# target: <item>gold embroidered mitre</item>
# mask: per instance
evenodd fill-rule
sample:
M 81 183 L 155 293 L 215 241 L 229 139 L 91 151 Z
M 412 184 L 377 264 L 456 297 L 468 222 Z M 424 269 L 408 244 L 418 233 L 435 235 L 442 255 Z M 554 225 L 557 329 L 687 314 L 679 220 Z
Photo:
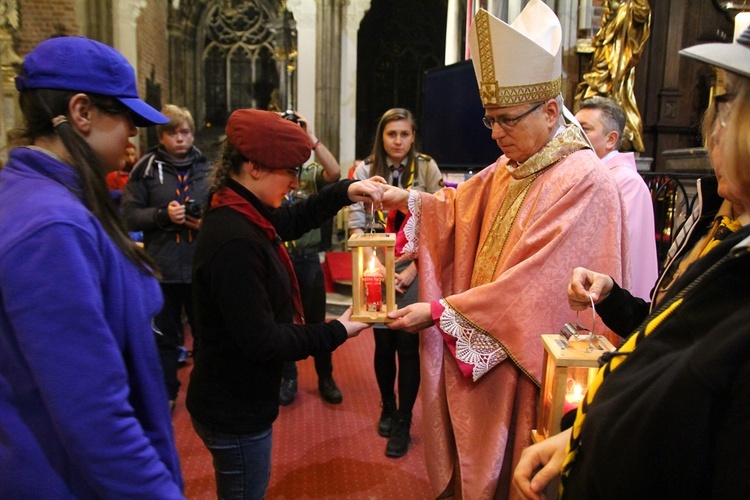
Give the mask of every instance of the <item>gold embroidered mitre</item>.
M 542 101 L 556 97 L 561 91 L 562 60 L 561 53 L 562 32 L 559 20 L 552 9 L 540 0 L 531 0 L 513 23 L 509 25 L 481 9 L 476 14 L 469 33 L 469 45 L 483 107 L 502 107 Z

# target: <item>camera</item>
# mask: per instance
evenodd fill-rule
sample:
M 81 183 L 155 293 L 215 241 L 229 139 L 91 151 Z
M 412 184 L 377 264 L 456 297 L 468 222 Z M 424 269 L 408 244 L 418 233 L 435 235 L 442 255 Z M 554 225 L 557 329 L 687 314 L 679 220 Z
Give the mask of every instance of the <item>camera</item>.
M 185 204 L 185 215 L 195 218 L 201 218 L 201 206 L 194 200 L 188 200 Z
M 299 123 L 299 118 L 295 113 L 293 110 L 287 110 L 283 112 L 278 113 L 285 119 L 291 121 L 295 123 Z

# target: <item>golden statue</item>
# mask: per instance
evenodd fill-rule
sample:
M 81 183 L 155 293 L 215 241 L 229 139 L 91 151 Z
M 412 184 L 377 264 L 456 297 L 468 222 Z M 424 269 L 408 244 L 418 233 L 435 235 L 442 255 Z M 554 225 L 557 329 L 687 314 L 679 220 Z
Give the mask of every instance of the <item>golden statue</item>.
M 612 98 L 622 107 L 626 115 L 623 149 L 633 149 L 640 152 L 644 150 L 642 135 L 642 120 L 637 107 L 634 93 L 635 69 L 650 31 L 651 12 L 648 0 L 605 0 L 601 27 L 593 39 L 594 52 L 590 71 L 583 76 L 583 81 L 579 84 L 575 100 L 576 104 L 582 100 L 598 95 Z

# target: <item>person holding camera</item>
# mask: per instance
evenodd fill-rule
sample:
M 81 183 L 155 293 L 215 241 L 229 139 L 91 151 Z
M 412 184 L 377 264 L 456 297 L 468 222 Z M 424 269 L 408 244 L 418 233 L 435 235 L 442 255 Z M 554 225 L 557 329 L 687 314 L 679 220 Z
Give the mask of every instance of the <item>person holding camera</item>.
M 284 242 L 287 251 L 290 256 L 300 287 L 304 315 L 308 323 L 317 324 L 325 321 L 326 309 L 326 294 L 323 270 L 319 254 L 325 247 L 321 228 L 315 228 L 297 239 Z M 318 192 L 325 186 L 340 179 L 340 165 L 333 155 L 314 134 L 308 120 L 297 112 L 289 110 L 280 114 L 283 118 L 299 124 L 308 135 L 318 161 L 308 161 L 301 167 L 297 189 L 291 189 L 285 197 L 283 204 L 298 203 Z M 325 401 L 332 404 L 342 403 L 343 396 L 333 377 L 332 352 L 321 352 L 314 356 L 319 392 Z M 295 361 L 285 361 L 282 373 L 282 379 L 279 395 L 280 404 L 285 406 L 291 404 L 296 397 L 298 372 Z
M 145 154 L 133 169 L 122 200 L 122 213 L 131 231 L 143 231 L 144 248 L 155 260 L 162 275 L 160 283 L 164 298 L 164 307 L 154 319 L 153 324 L 171 408 L 174 408 L 180 385 L 177 375 L 178 365 L 185 352 L 182 316 L 183 307 L 192 331 L 194 327 L 191 292 L 191 275 L 195 244 L 201 221 L 201 209 L 207 205 L 212 167 L 200 150 L 194 146 L 194 123 L 190 110 L 168 103 L 161 111 L 170 121 L 156 128 L 160 144 Z

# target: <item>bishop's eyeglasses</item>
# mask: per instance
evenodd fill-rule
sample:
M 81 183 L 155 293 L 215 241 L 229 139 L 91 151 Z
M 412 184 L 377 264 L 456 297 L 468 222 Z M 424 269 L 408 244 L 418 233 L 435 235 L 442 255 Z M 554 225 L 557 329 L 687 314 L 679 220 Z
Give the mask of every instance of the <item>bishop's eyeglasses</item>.
M 485 127 L 492 130 L 494 124 L 498 124 L 502 128 L 507 131 L 511 130 L 516 127 L 521 120 L 543 105 L 547 101 L 541 101 L 525 112 L 515 117 L 503 117 L 496 119 L 485 115 L 482 120 Z

